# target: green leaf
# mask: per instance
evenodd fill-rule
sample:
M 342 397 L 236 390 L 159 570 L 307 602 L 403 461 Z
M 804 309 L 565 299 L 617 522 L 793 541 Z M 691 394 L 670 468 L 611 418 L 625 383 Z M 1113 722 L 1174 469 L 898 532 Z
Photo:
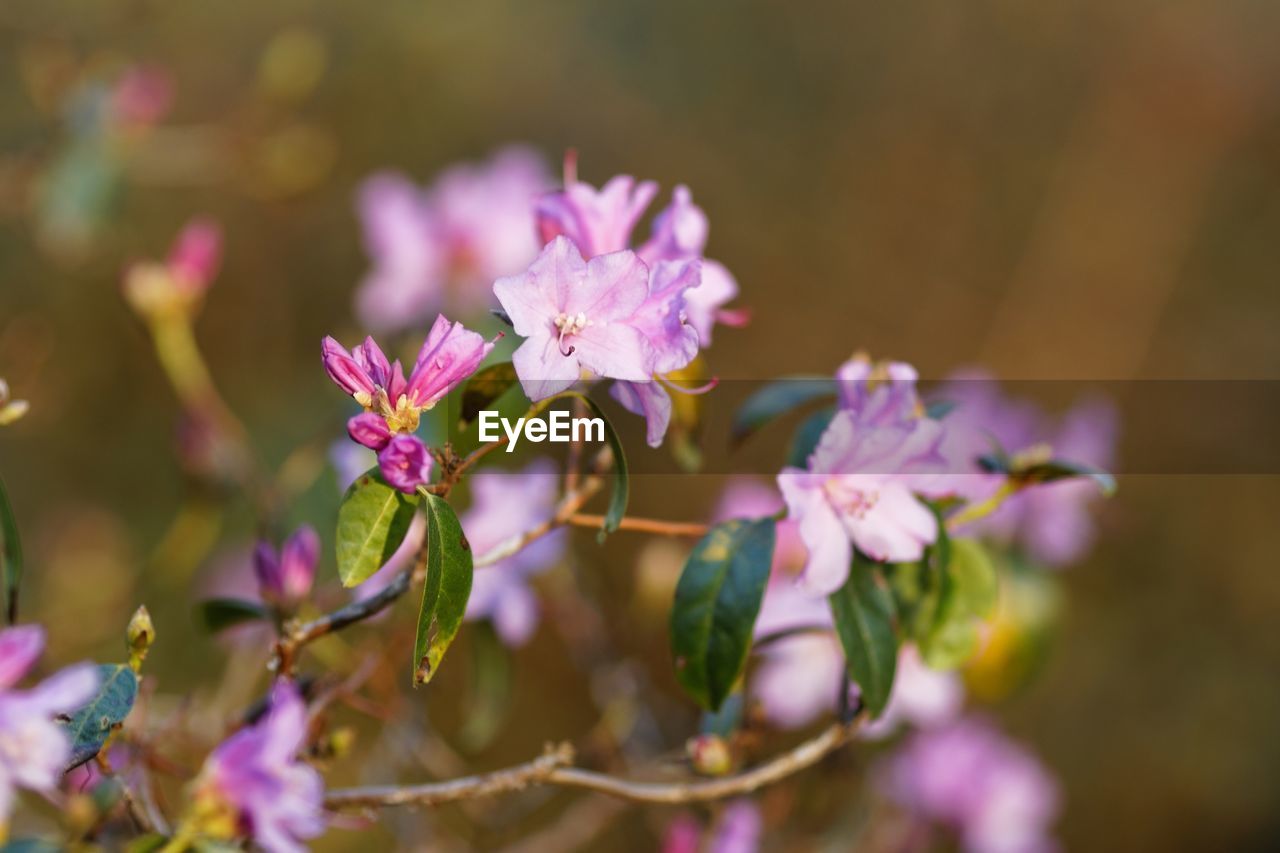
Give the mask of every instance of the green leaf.
M 472 375 L 463 387 L 461 399 L 461 410 L 458 428 L 463 429 L 477 418 L 480 412 L 490 406 L 519 381 L 512 362 L 502 362 L 483 369 Z
M 202 626 L 210 633 L 217 633 L 243 623 L 271 618 L 270 612 L 262 603 L 231 598 L 216 598 L 200 602 L 197 606 L 197 615 Z
M 766 424 L 783 415 L 814 401 L 834 397 L 838 388 L 834 379 L 819 377 L 793 377 L 780 379 L 769 383 L 751 395 L 739 408 L 734 417 L 731 428 L 730 445 L 737 445 Z
M 677 678 L 686 691 L 705 708 L 715 711 L 724 702 L 743 670 L 771 566 L 775 542 L 776 523 L 771 517 L 757 520 L 734 519 L 714 526 L 694 548 L 678 580 L 670 623 L 671 639 Z
M 837 633 L 845 654 L 848 676 L 859 686 L 863 704 L 874 717 L 883 711 L 890 697 L 896 669 L 899 641 L 895 630 L 893 600 L 888 590 L 881 584 L 875 564 L 855 553 L 847 582 L 828 598 Z
M 932 420 L 943 420 L 950 412 L 954 410 L 957 404 L 953 401 L 942 400 L 939 400 L 928 403 L 925 407 L 925 413 L 926 417 Z
M 800 468 L 808 468 L 809 458 L 815 450 L 836 412 L 833 406 L 814 413 L 805 419 L 793 434 L 787 457 L 787 465 Z
M 966 611 L 979 618 L 987 618 L 994 613 L 999 598 L 999 580 L 996 568 L 985 549 L 978 541 L 970 539 L 952 539 L 951 544 L 952 551 L 949 570 Z
M 376 467 L 357 478 L 347 491 L 338 513 L 336 550 L 339 576 L 344 586 L 351 587 L 364 581 L 385 564 L 402 542 L 412 521 L 416 501 L 387 484 Z
M 4 611 L 8 624 L 16 623 L 19 585 L 23 571 L 23 558 L 20 538 L 16 520 L 3 481 L 0 479 L 0 583 L 3 587 Z
M 473 581 L 473 558 L 469 543 L 451 506 L 444 499 L 426 493 L 427 529 L 426 537 L 427 557 L 427 572 L 418 619 L 414 657 L 414 685 L 428 683 L 437 670 L 443 656 L 455 637 L 463 620 Z
M 78 710 L 67 720 L 62 722 L 72 746 L 71 756 L 67 768 L 71 769 L 84 763 L 98 754 L 113 729 L 122 724 L 132 707 L 136 696 L 138 683 L 135 673 L 128 666 L 109 664 L 97 666 L 100 682 L 97 692 L 90 702 Z
M 960 666 L 972 656 L 978 646 L 980 621 L 994 610 L 998 595 L 998 578 L 995 568 L 980 545 L 971 539 L 946 540 L 948 558 L 922 567 L 932 584 L 914 614 L 912 634 L 925 662 L 934 668 L 949 669 Z

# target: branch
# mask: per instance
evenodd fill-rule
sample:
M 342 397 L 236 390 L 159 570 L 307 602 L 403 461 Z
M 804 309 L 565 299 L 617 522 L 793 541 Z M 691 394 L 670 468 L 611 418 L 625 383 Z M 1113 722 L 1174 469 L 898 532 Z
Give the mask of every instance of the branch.
M 325 799 L 326 808 L 332 809 L 413 806 L 423 807 L 521 790 L 532 786 L 545 785 L 590 790 L 634 802 L 669 804 L 701 803 L 748 794 L 812 766 L 851 740 L 863 718 L 859 717 L 848 723 L 836 723 L 815 737 L 755 768 L 728 777 L 672 783 L 639 782 L 572 767 L 573 749 L 567 743 L 549 749 L 538 759 L 505 770 L 443 782 L 401 787 L 391 786 L 339 789 L 330 792 Z
M 699 537 L 705 536 L 711 526 L 705 524 L 692 522 L 678 522 L 637 517 L 624 517 L 619 524 L 618 529 L 672 536 Z M 568 524 L 600 529 L 604 522 L 604 516 L 580 513 L 576 513 L 567 519 Z
M 501 543 L 475 558 L 473 565 L 476 569 L 492 565 L 517 553 L 533 541 L 546 535 L 571 521 L 578 511 L 602 487 L 602 480 L 597 476 L 592 476 L 583 481 L 579 489 L 566 495 L 551 518 L 518 536 Z
M 416 570 L 416 565 L 406 569 L 399 574 L 382 590 L 366 599 L 356 601 L 311 621 L 288 627 L 276 644 L 276 671 L 281 674 L 287 674 L 291 669 L 297 653 L 302 647 L 319 638 L 371 617 L 386 609 L 408 590 Z

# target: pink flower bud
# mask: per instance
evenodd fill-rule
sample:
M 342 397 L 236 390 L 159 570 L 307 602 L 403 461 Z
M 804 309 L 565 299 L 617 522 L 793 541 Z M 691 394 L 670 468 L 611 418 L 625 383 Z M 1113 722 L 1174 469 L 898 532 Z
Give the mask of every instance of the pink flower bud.
M 347 427 L 348 433 L 353 441 L 375 451 L 381 451 L 391 439 L 391 432 L 384 418 L 372 412 L 365 412 L 348 420 Z
M 425 445 L 415 436 L 407 434 L 400 434 L 391 439 L 379 454 L 379 465 L 382 473 L 387 482 L 398 490 L 410 494 L 414 493 L 418 487 L 429 481 L 432 464 L 432 459 Z
M 205 291 L 217 273 L 220 266 L 222 253 L 222 236 L 220 226 L 211 220 L 200 218 L 191 221 L 184 227 L 175 240 L 168 259 L 168 267 L 171 274 L 182 289 L 197 294 Z

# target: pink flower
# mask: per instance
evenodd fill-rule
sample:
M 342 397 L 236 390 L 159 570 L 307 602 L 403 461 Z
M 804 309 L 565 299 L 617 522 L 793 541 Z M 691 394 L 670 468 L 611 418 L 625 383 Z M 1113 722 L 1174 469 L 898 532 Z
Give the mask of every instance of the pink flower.
M 218 814 L 228 810 L 235 820 L 234 837 L 248 837 L 269 853 L 292 853 L 305 850 L 304 841 L 324 833 L 323 782 L 316 770 L 296 758 L 307 736 L 307 710 L 296 687 L 287 681 L 278 681 L 272 691 L 269 710 L 262 719 L 225 739 L 208 757 L 196 783 L 197 811 Z
M 535 199 L 550 183 L 539 157 L 528 149 L 513 147 L 499 151 L 487 163 L 458 165 L 443 172 L 432 188 L 424 191 L 403 175 L 385 173 L 366 179 L 358 194 L 358 209 L 372 266 L 357 292 L 357 310 L 363 322 L 379 331 L 391 331 L 417 324 L 447 302 L 468 309 L 481 307 L 488 301 L 488 287 L 495 278 L 516 273 L 534 258 L 541 243 L 537 240 L 533 211 Z
M 311 526 L 305 525 L 298 529 L 287 539 L 279 552 L 268 542 L 259 542 L 254 552 L 254 568 L 262 599 L 284 613 L 292 612 L 309 594 L 315 577 L 320 549 L 319 537 Z
M 558 478 L 554 464 L 546 459 L 537 459 L 519 472 L 484 471 L 469 477 L 473 505 L 460 519 L 475 554 L 482 556 L 502 546 L 552 517 L 557 500 Z M 476 570 L 466 619 L 491 619 L 500 637 L 509 647 L 524 645 L 538 624 L 538 603 L 527 580 L 560 562 L 564 553 L 566 531 L 560 530 L 536 540 L 513 555 Z
M 1057 784 L 1035 758 L 982 719 L 970 718 L 917 734 L 880 769 L 880 778 L 886 794 L 921 819 L 956 830 L 965 850 L 971 853 L 1039 853 L 1059 848 L 1048 832 L 1061 807 Z
M 866 737 L 876 739 L 889 736 L 905 723 L 918 728 L 930 728 L 945 724 L 956 718 L 962 710 L 965 695 L 962 680 L 956 672 L 935 670 L 927 666 L 913 646 L 904 646 L 899 653 L 894 681 L 889 701 L 880 717 L 865 726 L 862 733 Z
M 573 243 L 564 237 L 555 237 L 523 275 L 499 279 L 493 290 L 513 323 L 515 331 L 526 338 L 513 355 L 513 362 L 526 394 L 535 402 L 570 388 L 586 370 L 591 375 L 644 382 L 650 378 L 644 336 L 629 322 L 648 295 L 648 270 L 635 254 L 625 250 L 585 260 Z
M 873 385 L 871 367 L 856 361 L 841 369 L 843 407 L 833 418 L 809 460 L 808 470 L 786 467 L 777 478 L 791 518 L 795 519 L 810 556 L 802 578 L 807 588 L 825 595 L 837 590 L 847 578 L 854 546 L 876 561 L 903 562 L 921 559 L 925 547 L 936 539 L 939 527 L 934 514 L 916 495 L 944 496 L 951 491 L 939 447 L 944 436 L 941 423 L 924 417 L 914 390 L 914 370 L 906 365 L 889 365 L 890 378 Z
M 385 480 L 396 489 L 408 494 L 413 494 L 418 487 L 429 482 L 433 461 L 429 451 L 420 439 L 413 435 L 399 434 L 390 439 L 378 454 L 379 468 Z
M 5 825 L 11 812 L 16 791 L 19 787 L 47 793 L 55 789 L 71 756 L 71 746 L 63 730 L 54 720 L 55 715 L 71 714 L 91 699 L 100 680 L 95 667 L 87 663 L 66 667 L 31 689 L 19 690 L 14 687 L 33 667 L 43 651 L 45 643 L 44 630 L 37 626 L 21 626 L 0 631 L 0 826 Z
M 427 335 L 407 381 L 399 361 L 391 363 L 371 336 L 349 352 L 329 336 L 322 341 L 322 360 L 327 373 L 334 382 L 368 411 L 381 415 L 390 433 L 412 432 L 417 429 L 421 413 L 431 408 L 454 388 L 472 374 L 495 345 L 440 314 Z M 371 440 L 371 423 L 366 419 L 356 424 L 359 441 Z
M 545 244 L 561 236 L 569 238 L 587 258 L 628 249 L 632 232 L 647 207 L 657 194 L 658 186 L 652 181 L 637 182 L 631 176 L 620 175 L 610 179 L 600 191 L 585 182 L 573 181 L 563 191 L 546 194 L 538 200 L 535 209 L 538 231 Z

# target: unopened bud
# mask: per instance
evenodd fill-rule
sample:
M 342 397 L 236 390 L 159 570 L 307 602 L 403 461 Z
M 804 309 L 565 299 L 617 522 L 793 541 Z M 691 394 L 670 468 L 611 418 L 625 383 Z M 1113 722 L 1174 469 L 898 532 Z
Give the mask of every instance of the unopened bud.
M 144 605 L 140 605 L 134 613 L 129 622 L 126 632 L 126 640 L 129 653 L 129 665 L 135 672 L 139 670 L 155 638 L 155 629 L 148 610 Z
M 724 776 L 732 770 L 732 756 L 728 745 L 722 737 L 714 734 L 703 734 L 689 739 L 686 744 L 686 752 L 695 772 L 707 776 Z

